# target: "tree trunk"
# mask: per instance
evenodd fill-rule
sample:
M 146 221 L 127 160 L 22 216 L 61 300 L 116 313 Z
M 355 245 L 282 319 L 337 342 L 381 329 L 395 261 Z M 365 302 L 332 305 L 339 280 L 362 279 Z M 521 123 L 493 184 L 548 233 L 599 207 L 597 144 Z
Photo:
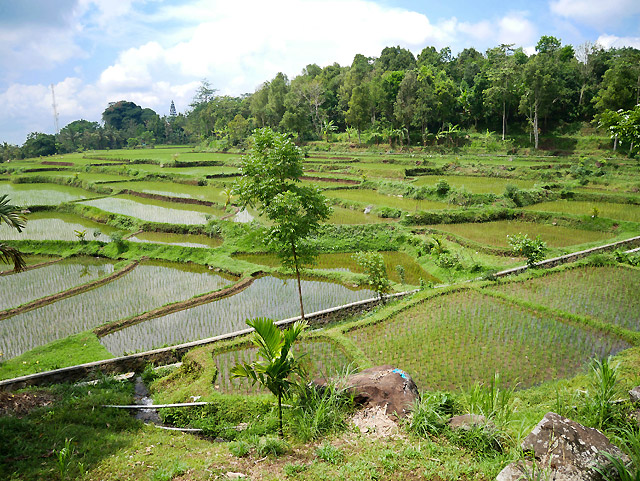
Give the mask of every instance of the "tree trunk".
M 278 408 L 279 422 L 279 426 L 280 438 L 284 438 L 283 426 L 282 413 L 282 395 L 279 391 L 278 396 Z
M 617 148 L 618 140 L 618 134 L 615 134 L 614 139 L 613 151 L 616 152 Z
M 301 320 L 305 320 L 304 311 L 301 287 L 301 282 L 299 270 L 298 261 L 296 253 L 295 245 L 292 241 L 292 251 L 294 260 L 294 264 L 296 272 L 297 281 L 300 307 L 301 316 Z
M 538 149 L 539 143 L 538 120 L 538 100 L 536 99 L 534 103 L 534 123 L 533 130 L 534 128 L 535 147 L 536 151 Z
M 357 129 L 358 137 L 358 144 L 361 145 L 361 132 L 359 128 Z
M 506 100 L 507 99 L 503 100 L 503 106 L 502 125 L 502 139 L 503 143 L 505 141 L 506 125 Z

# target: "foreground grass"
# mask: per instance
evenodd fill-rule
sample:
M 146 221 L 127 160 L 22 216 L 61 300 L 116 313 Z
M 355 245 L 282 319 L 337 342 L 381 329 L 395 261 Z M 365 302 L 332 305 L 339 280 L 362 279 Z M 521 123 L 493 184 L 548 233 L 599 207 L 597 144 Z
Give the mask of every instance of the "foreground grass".
M 89 331 L 67 337 L 33 349 L 23 354 L 0 363 L 0 379 L 8 379 L 30 374 L 101 360 L 108 359 L 114 357 L 100 342 L 95 334 Z

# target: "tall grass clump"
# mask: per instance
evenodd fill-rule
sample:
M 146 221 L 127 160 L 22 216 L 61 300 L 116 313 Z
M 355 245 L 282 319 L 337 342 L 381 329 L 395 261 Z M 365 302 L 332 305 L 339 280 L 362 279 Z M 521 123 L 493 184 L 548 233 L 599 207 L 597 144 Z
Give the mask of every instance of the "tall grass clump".
M 339 387 L 341 383 L 333 381 L 322 387 L 308 384 L 300 388 L 297 403 L 293 411 L 292 423 L 293 431 L 301 441 L 306 442 L 319 438 L 327 434 L 340 431 L 346 427 L 346 415 L 354 406 L 353 395 L 348 389 Z
M 509 422 L 512 412 L 511 400 L 515 387 L 506 388 L 502 383 L 499 373 L 497 372 L 488 384 L 482 383 L 476 383 L 465 397 L 465 407 L 469 413 L 483 415 L 497 424 L 503 425 Z
M 601 429 L 613 415 L 614 407 L 612 403 L 617 393 L 616 385 L 618 372 L 618 365 L 612 362 L 611 357 L 600 359 L 594 358 L 590 365 L 592 374 L 591 389 L 586 399 L 585 412 L 585 416 L 592 425 L 599 429 Z

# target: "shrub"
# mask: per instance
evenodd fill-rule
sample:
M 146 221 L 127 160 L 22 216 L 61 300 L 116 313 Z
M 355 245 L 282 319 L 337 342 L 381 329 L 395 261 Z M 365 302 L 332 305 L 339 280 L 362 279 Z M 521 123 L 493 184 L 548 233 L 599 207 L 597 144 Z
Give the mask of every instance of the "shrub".
M 538 262 L 544 258 L 547 248 L 546 242 L 543 242 L 538 235 L 535 239 L 530 239 L 527 234 L 522 234 L 520 233 L 515 235 L 507 235 L 508 242 L 515 254 L 526 257 L 527 259 L 527 266 L 531 268 Z

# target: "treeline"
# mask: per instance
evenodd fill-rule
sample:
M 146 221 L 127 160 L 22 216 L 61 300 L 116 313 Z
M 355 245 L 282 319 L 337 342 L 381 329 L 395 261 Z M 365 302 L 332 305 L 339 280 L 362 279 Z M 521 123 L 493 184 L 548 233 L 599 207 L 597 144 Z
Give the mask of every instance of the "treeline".
M 330 65 L 323 68 L 311 63 L 292 81 L 282 72 L 264 83 L 253 93 L 236 97 L 216 95 L 216 90 L 204 79 L 186 113 L 161 117 L 151 110 L 123 101 L 110 105 L 102 115 L 103 125 L 82 120 L 67 125 L 58 136 L 48 139 L 48 148 L 58 152 L 142 145 L 196 143 L 218 150 L 241 145 L 255 127 L 267 127 L 292 133 L 299 141 L 328 139 L 336 132 L 346 132 L 359 142 L 413 145 L 456 144 L 462 132 L 468 129 L 497 131 L 504 137 L 511 134 L 530 134 L 533 147 L 538 148 L 540 133 L 579 121 L 605 120 L 604 127 L 611 128 L 611 112 L 630 111 L 640 102 L 640 50 L 633 48 L 603 48 L 597 45 L 565 46 L 554 36 L 542 36 L 531 56 L 512 45 L 501 45 L 482 53 L 470 47 L 453 57 L 450 48 L 425 47 L 416 58 L 408 49 L 387 46 L 376 59 L 357 54 L 350 66 Z M 44 134 L 31 134 L 18 154 L 23 156 L 47 155 L 37 151 Z M 5 144 L 0 152 L 3 157 L 19 148 Z

